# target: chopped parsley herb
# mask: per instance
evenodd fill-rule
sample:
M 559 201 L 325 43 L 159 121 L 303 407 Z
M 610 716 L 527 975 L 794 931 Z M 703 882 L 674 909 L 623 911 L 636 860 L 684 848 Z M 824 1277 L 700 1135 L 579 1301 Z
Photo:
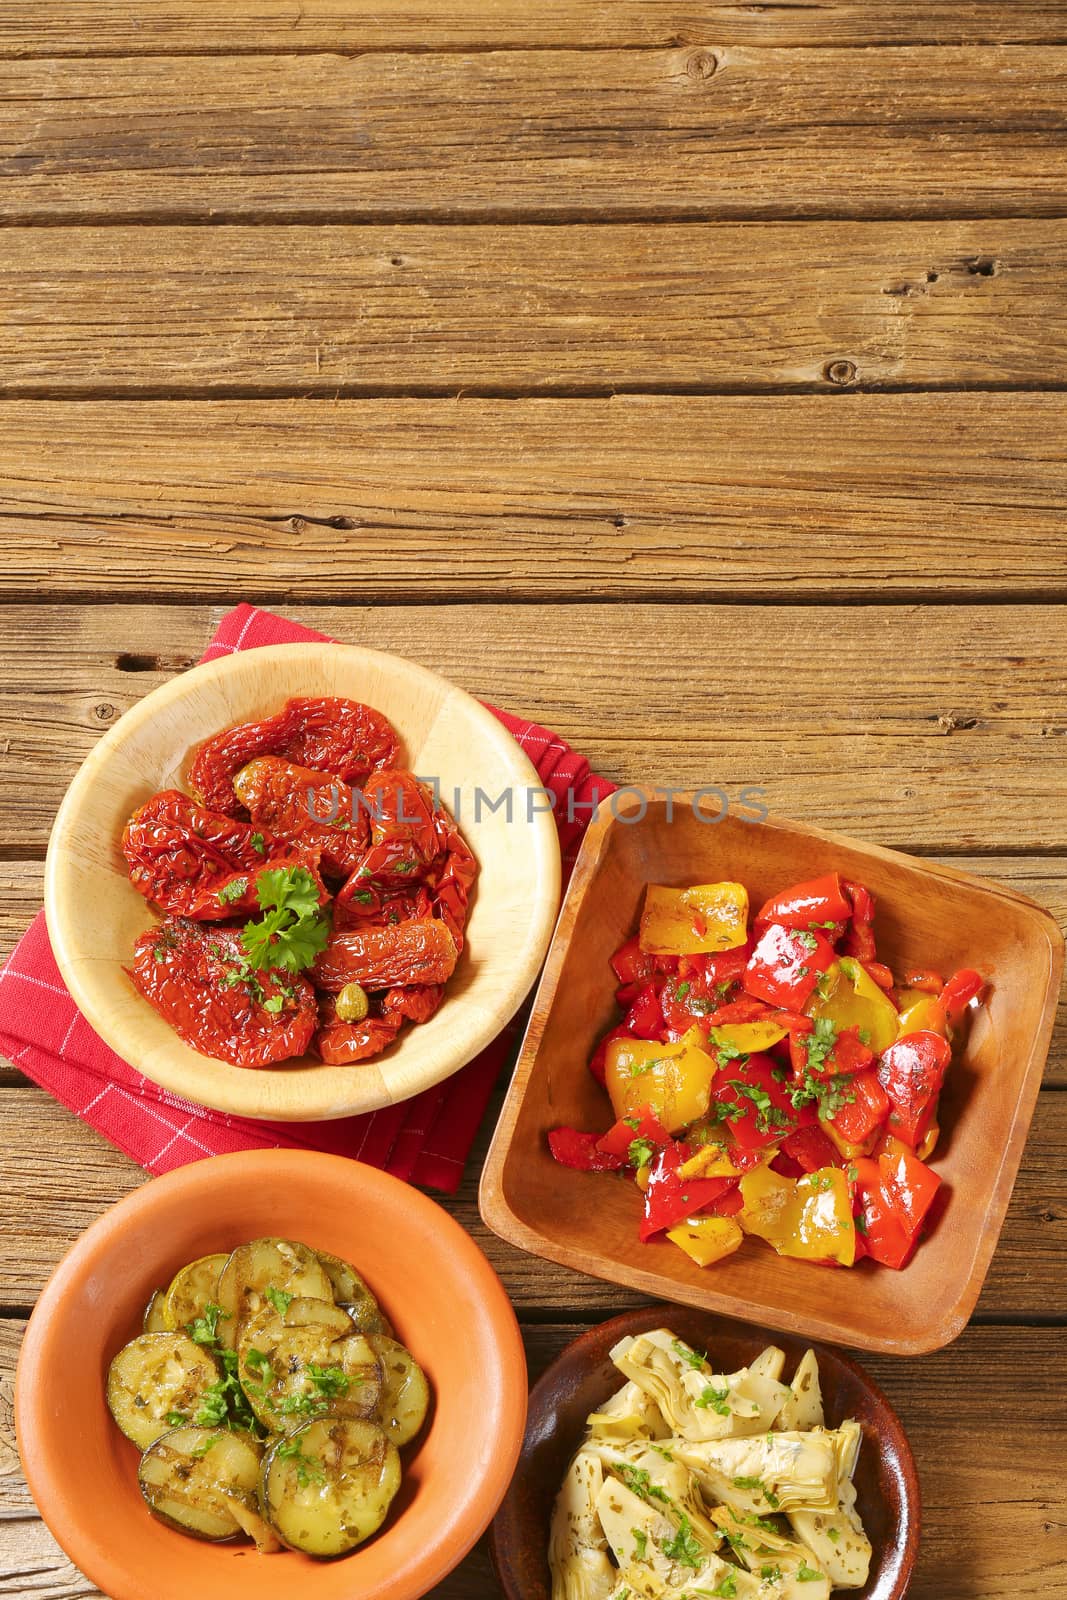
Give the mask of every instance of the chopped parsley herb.
M 684 999 L 689 993 L 692 985 L 687 981 L 680 981 L 675 988 L 675 997 L 678 999 Z
M 366 890 L 360 890 L 353 893 L 353 898 L 362 904 L 372 904 L 374 900 L 374 895 L 372 891 Z
M 725 1086 L 733 1089 L 755 1106 L 757 1127 L 760 1132 L 767 1132 L 773 1128 L 793 1126 L 792 1119 L 780 1108 L 774 1105 L 767 1091 L 739 1080 L 728 1080 Z
M 821 1173 L 816 1173 L 809 1176 L 808 1185 L 812 1192 L 819 1193 L 830 1191 L 833 1187 L 833 1179 L 829 1174 Z
M 622 1119 L 625 1126 L 629 1127 L 632 1131 L 637 1132 L 641 1125 L 639 1117 L 627 1117 Z
M 643 1530 L 634 1528 L 631 1531 L 634 1542 L 634 1552 L 635 1558 L 642 1561 L 645 1559 L 647 1550 L 647 1533 Z
M 822 1573 L 807 1566 L 806 1561 L 802 1559 L 795 1575 L 798 1582 L 806 1582 L 815 1581 L 823 1577 Z
M 710 1591 L 711 1595 L 719 1600 L 733 1600 L 737 1593 L 736 1579 L 732 1573 L 727 1573 L 720 1581 L 716 1588 Z
M 801 978 L 808 976 L 811 970 L 807 964 L 801 964 L 796 969 L 795 976 Z
M 728 1403 L 729 1395 L 729 1388 L 717 1388 L 713 1385 L 707 1385 L 694 1403 L 696 1407 L 702 1409 L 711 1409 L 720 1416 L 730 1416 L 732 1412 Z
M 266 1353 L 256 1348 L 250 1348 L 245 1357 L 245 1366 L 247 1370 L 262 1372 L 264 1368 L 270 1369 L 270 1360 Z
M 249 841 L 252 848 L 259 854 L 264 855 L 267 853 L 267 849 L 263 833 L 257 831 L 252 833 Z
M 629 1146 L 627 1158 L 628 1164 L 636 1168 L 651 1164 L 655 1154 L 655 1148 L 649 1140 L 642 1138 L 632 1140 Z
M 248 877 L 241 877 L 233 879 L 217 891 L 217 897 L 221 904 L 228 905 L 240 899 L 246 893 L 248 886 Z
M 683 1515 L 674 1538 L 660 1542 L 659 1547 L 664 1555 L 672 1561 L 696 1571 L 700 1569 L 704 1554 L 703 1548 L 698 1540 L 694 1538 L 689 1520 Z
M 229 1411 L 229 1393 L 230 1383 L 228 1378 L 224 1378 L 209 1386 L 203 1393 L 194 1421 L 199 1426 L 215 1426 L 226 1421 Z
M 670 1451 L 656 1444 L 652 1443 L 649 1448 L 669 1462 L 673 1463 L 675 1458 Z
M 325 1474 L 322 1465 L 317 1457 L 303 1454 L 300 1439 L 291 1438 L 280 1442 L 276 1448 L 277 1458 L 284 1461 L 291 1461 L 296 1465 L 298 1486 L 302 1488 L 307 1487 L 311 1482 L 324 1482 Z
M 755 1477 L 738 1476 L 732 1480 L 734 1487 L 754 1494 L 766 1500 L 771 1509 L 777 1509 L 780 1503 L 777 1495 L 767 1488 L 762 1479 Z
M 837 1043 L 837 1032 L 830 1018 L 821 1017 L 816 1019 L 813 1032 L 800 1036 L 802 1045 L 806 1052 L 808 1070 L 814 1072 L 821 1068 Z
M 714 1047 L 718 1062 L 720 1067 L 725 1067 L 732 1061 L 737 1061 L 743 1066 L 749 1059 L 749 1053 L 741 1050 L 728 1042 L 720 1043 L 715 1040 Z
M 818 948 L 818 940 L 813 932 L 805 930 L 795 930 L 794 935 L 796 942 L 800 944 L 809 952 L 814 951 Z
M 827 1536 L 831 1542 L 836 1543 L 840 1540 L 840 1531 L 836 1526 L 832 1526 L 827 1529 Z
M 699 1371 L 704 1369 L 707 1364 L 707 1354 L 695 1351 L 680 1340 L 674 1339 L 670 1348 L 691 1368 Z
M 198 1345 L 211 1345 L 217 1341 L 219 1320 L 230 1320 L 230 1313 L 224 1311 L 220 1305 L 210 1301 L 204 1307 L 201 1315 L 186 1324 L 188 1335 Z
M 275 1409 L 284 1416 L 297 1416 L 313 1418 L 327 1409 L 326 1402 L 305 1392 L 290 1394 L 284 1397 Z
M 284 1317 L 295 1295 L 268 1285 L 264 1292 L 266 1298 L 280 1316 Z
M 310 1380 L 322 1396 L 329 1398 L 343 1398 L 348 1395 L 352 1379 L 338 1366 L 323 1368 L 310 1361 L 306 1370 Z
M 645 1469 L 637 1468 L 625 1463 L 615 1464 L 615 1470 L 626 1486 L 640 1498 L 647 1500 L 655 1498 L 669 1505 L 669 1497 L 663 1489 L 652 1483 L 649 1472 Z
M 790 1097 L 793 1105 L 798 1108 L 808 1103 L 816 1102 L 820 1119 L 832 1120 L 845 1104 L 852 1104 L 856 1099 L 851 1077 L 847 1074 L 836 1074 L 822 1080 L 811 1077 L 810 1071 L 806 1071 L 802 1084 L 792 1090 Z
M 762 1580 L 767 1581 L 777 1581 L 782 1577 L 782 1572 L 780 1566 L 763 1565 L 760 1569 L 759 1575 Z
M 165 1421 L 172 1427 L 177 1427 L 183 1425 L 189 1420 L 186 1413 L 179 1411 L 172 1411 L 165 1414 Z
M 865 1212 L 860 1212 L 854 1219 L 855 1226 L 858 1232 L 865 1237 L 868 1237 L 869 1226 L 866 1217 Z
M 203 1458 L 219 1441 L 221 1434 L 214 1434 L 208 1439 L 204 1441 L 189 1452 L 192 1457 L 197 1458 Z
M 819 997 L 823 999 L 828 999 L 833 992 L 835 984 L 835 978 L 829 970 L 819 976 L 816 983 L 816 991 Z
M 862 1044 L 868 1047 L 871 1045 L 871 1034 L 869 1029 L 858 1029 L 858 1036 Z
M 411 873 L 416 870 L 417 863 L 412 860 L 408 860 L 393 863 L 391 870 L 397 873 L 406 875 Z
M 283 994 L 279 993 L 265 999 L 263 1002 L 263 1009 L 267 1012 L 275 1015 L 280 1014 L 283 1008 L 285 998 Z

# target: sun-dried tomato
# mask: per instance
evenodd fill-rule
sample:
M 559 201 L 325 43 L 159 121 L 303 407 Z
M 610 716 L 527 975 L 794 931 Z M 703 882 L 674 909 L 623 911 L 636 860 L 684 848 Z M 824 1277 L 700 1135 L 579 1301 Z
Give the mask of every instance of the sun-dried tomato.
M 234 725 L 198 746 L 189 771 L 189 784 L 207 807 L 228 815 L 240 815 L 241 804 L 233 789 L 235 773 L 258 756 L 280 756 L 298 766 L 332 774 L 351 784 L 361 783 L 373 770 L 396 765 L 400 748 L 398 735 L 383 714 L 365 704 L 334 697 L 291 698 L 280 713 L 262 720 Z
M 399 986 L 441 983 L 447 981 L 455 967 L 458 953 L 451 933 L 440 919 L 428 918 L 403 922 L 394 926 L 358 928 L 334 934 L 315 964 L 312 975 L 314 983 L 329 992 L 339 992 L 348 982 L 359 982 L 366 991 Z
M 208 927 L 182 918 L 168 918 L 163 924 L 142 934 L 136 942 L 130 977 L 139 991 L 187 1043 L 202 1053 L 241 1067 L 265 1067 L 303 1055 L 309 1048 L 317 1023 L 317 1004 L 311 984 L 302 977 L 276 971 L 254 971 L 247 967 L 238 929 Z
M 261 871 L 290 866 L 305 866 L 318 883 L 323 901 L 328 897 L 318 872 L 318 852 L 308 847 L 293 846 L 234 819 L 208 811 L 177 790 L 160 791 L 134 813 L 123 832 L 122 845 L 132 884 L 149 900 L 167 913 L 203 921 L 222 921 L 258 911 L 256 884 Z
M 270 831 L 276 837 L 319 849 L 324 872 L 347 879 L 364 857 L 369 831 L 366 811 L 356 803 L 352 788 L 331 774 L 298 766 L 277 756 L 258 757 L 239 771 L 233 781 L 235 793 L 248 811 L 254 826 Z
M 347 1065 L 370 1059 L 379 1055 L 394 1041 L 402 1025 L 403 1018 L 399 1014 L 371 1015 L 356 1023 L 345 1023 L 338 1020 L 331 999 L 324 1002 L 322 1008 L 323 1021 L 314 1039 L 315 1048 L 325 1064 Z

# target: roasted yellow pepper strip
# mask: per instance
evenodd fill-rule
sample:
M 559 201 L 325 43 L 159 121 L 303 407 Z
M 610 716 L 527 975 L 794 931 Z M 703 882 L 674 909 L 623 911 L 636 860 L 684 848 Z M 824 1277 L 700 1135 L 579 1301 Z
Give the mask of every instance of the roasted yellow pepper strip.
M 795 1181 L 762 1167 L 746 1174 L 739 1183 L 744 1204 L 736 1219 L 744 1231 L 765 1239 L 781 1255 L 806 1259 L 833 1260 L 851 1267 L 855 1258 L 855 1232 L 847 1181 L 842 1169 L 826 1167 Z
M 713 953 L 743 945 L 747 937 L 748 897 L 743 884 L 724 882 L 681 889 L 652 885 L 647 888 L 639 932 L 640 950 L 652 954 L 682 954 Z
M 751 1054 L 763 1052 L 786 1036 L 788 1029 L 772 1021 L 759 1021 L 750 1023 L 728 1024 L 710 1029 L 710 1039 L 713 1046 L 727 1046 L 735 1051 Z
M 856 1027 L 874 1052 L 879 1055 L 897 1040 L 899 1020 L 897 1009 L 855 958 L 841 957 L 823 976 L 805 1011 L 814 1018 L 828 1017 L 838 1033 L 850 1027 Z
M 706 1267 L 736 1251 L 743 1241 L 743 1232 L 732 1217 L 695 1217 L 667 1231 L 667 1237 L 695 1261 L 698 1266 Z
M 694 1026 L 678 1041 L 669 1044 L 633 1039 L 616 1039 L 609 1044 L 606 1055 L 605 1083 L 617 1119 L 638 1114 L 647 1107 L 668 1132 L 677 1132 L 703 1117 L 708 1110 L 712 1080 L 717 1070 L 716 1063 L 703 1048 L 703 1034 Z

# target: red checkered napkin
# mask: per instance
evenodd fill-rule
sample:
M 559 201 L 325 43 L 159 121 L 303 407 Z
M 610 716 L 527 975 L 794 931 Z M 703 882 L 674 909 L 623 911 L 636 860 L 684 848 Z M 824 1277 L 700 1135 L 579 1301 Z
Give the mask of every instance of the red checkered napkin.
M 320 1123 L 271 1123 L 244 1120 L 191 1104 L 157 1086 L 109 1049 L 77 1010 L 55 965 L 42 911 L 37 917 L 0 974 L 0 1049 L 32 1079 L 154 1175 L 205 1157 L 259 1147 L 303 1147 L 351 1156 L 415 1183 L 454 1193 L 495 1081 L 518 1047 L 524 1015 L 512 1022 L 485 1050 L 452 1078 L 404 1103 L 367 1115 Z M 566 880 L 590 814 L 588 804 L 612 792 L 615 786 L 591 773 L 587 762 L 551 731 L 491 708 L 531 759 L 544 786 L 561 802 L 556 812 Z M 223 619 L 203 659 L 273 644 L 318 640 L 326 637 L 267 612 L 242 604 Z

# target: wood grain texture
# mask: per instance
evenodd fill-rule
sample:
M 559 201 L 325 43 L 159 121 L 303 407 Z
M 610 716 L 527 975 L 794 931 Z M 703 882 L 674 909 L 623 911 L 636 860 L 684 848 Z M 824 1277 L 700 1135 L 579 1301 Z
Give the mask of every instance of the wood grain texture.
M 612 400 L 284 402 L 0 402 L 0 593 L 14 599 L 89 596 L 229 599 L 244 592 L 266 600 L 545 599 L 564 597 L 784 600 L 1067 596 L 1067 395 L 840 395 L 832 397 L 619 397 Z M 202 648 L 190 626 L 179 659 Z
M 915 1364 L 868 1356 L 863 1363 L 886 1392 L 905 1424 L 922 1479 L 924 1523 L 918 1570 L 909 1594 L 912 1600 L 974 1600 L 975 1596 L 1010 1594 L 1024 1600 L 1063 1600 L 1067 1593 L 1067 1534 L 1061 1512 L 1061 1468 L 1048 1431 L 1047 1396 L 1067 1383 L 1067 1358 L 1061 1329 L 971 1328 L 946 1352 Z M 41 1522 L 27 1519 L 28 1494 L 18 1474 L 8 1407 L 0 1402 L 0 1594 L 46 1600 L 100 1600 L 99 1593 L 70 1566 Z M 426 1600 L 495 1600 L 500 1594 L 483 1544 Z M 556 1323 L 523 1327 L 532 1378 L 583 1328 L 562 1319 Z M 0 1398 L 10 1394 L 11 1375 L 24 1323 L 0 1322 Z M 967 1395 L 982 1395 L 982 1408 L 960 1404 Z M 1003 1536 L 1008 1525 L 1016 1537 Z
M 343 51 L 387 48 L 661 46 L 710 40 L 758 45 L 1061 42 L 1067 37 L 1061 0 L 963 0 L 956 4 L 901 0 L 810 0 L 804 4 L 699 3 L 695 0 L 619 0 L 576 8 L 569 0 L 542 0 L 535 8 L 516 0 L 440 0 L 422 5 L 413 0 L 375 0 L 372 12 L 335 0 L 235 0 L 222 7 L 195 0 L 142 0 L 135 13 L 121 0 L 63 0 L 46 8 L 29 8 L 23 0 L 0 0 L 0 55 L 90 56 L 174 53 Z
M 0 64 L 0 219 L 6 222 L 277 218 L 335 220 L 658 218 L 1062 215 L 1067 205 L 1067 49 L 1056 45 L 813 50 L 702 46 L 638 50 L 244 56 L 10 61 Z
M 1067 850 L 1067 772 L 1060 748 L 1067 733 L 1067 612 L 1055 606 L 766 607 L 620 604 L 558 606 L 286 607 L 293 618 L 334 637 L 408 655 L 482 698 L 551 726 L 587 755 L 595 770 L 619 782 L 661 783 L 682 789 L 717 784 L 736 800 L 745 787 L 762 789 L 771 811 L 919 853 L 1053 852 Z M 147 690 L 204 650 L 220 607 L 37 606 L 33 619 L 34 651 L 25 650 L 25 612 L 0 606 L 0 661 L 8 691 L 0 715 L 0 834 L 12 856 L 41 852 L 62 794 L 97 734 Z
M 0 230 L 0 269 L 5 281 L 4 322 L 17 336 L 0 342 L 0 395 L 353 394 L 423 389 L 435 393 L 683 388 L 734 390 L 1067 385 L 1067 221 L 915 223 L 855 223 L 591 226 L 54 228 L 43 243 L 38 229 Z
M 22 1311 L 31 1306 L 60 1255 L 102 1210 L 146 1180 L 144 1171 L 35 1087 L 2 1089 L 6 1139 L 0 1157 L 0 1182 L 14 1214 L 26 1220 L 0 1240 L 0 1311 Z M 1060 1267 L 1067 1230 L 1067 1177 L 1058 1156 L 1067 1135 L 1067 1095 L 1049 1089 L 1042 1093 L 1004 1232 L 979 1307 L 978 1316 L 999 1321 L 1037 1317 L 1067 1319 L 1067 1290 Z M 477 1178 L 495 1115 L 495 1107 L 483 1128 L 461 1190 L 447 1207 L 475 1238 L 505 1282 L 518 1311 L 570 1316 L 579 1305 L 589 1321 L 627 1305 L 647 1303 L 642 1296 L 533 1258 L 496 1239 L 482 1223 L 477 1210 Z

